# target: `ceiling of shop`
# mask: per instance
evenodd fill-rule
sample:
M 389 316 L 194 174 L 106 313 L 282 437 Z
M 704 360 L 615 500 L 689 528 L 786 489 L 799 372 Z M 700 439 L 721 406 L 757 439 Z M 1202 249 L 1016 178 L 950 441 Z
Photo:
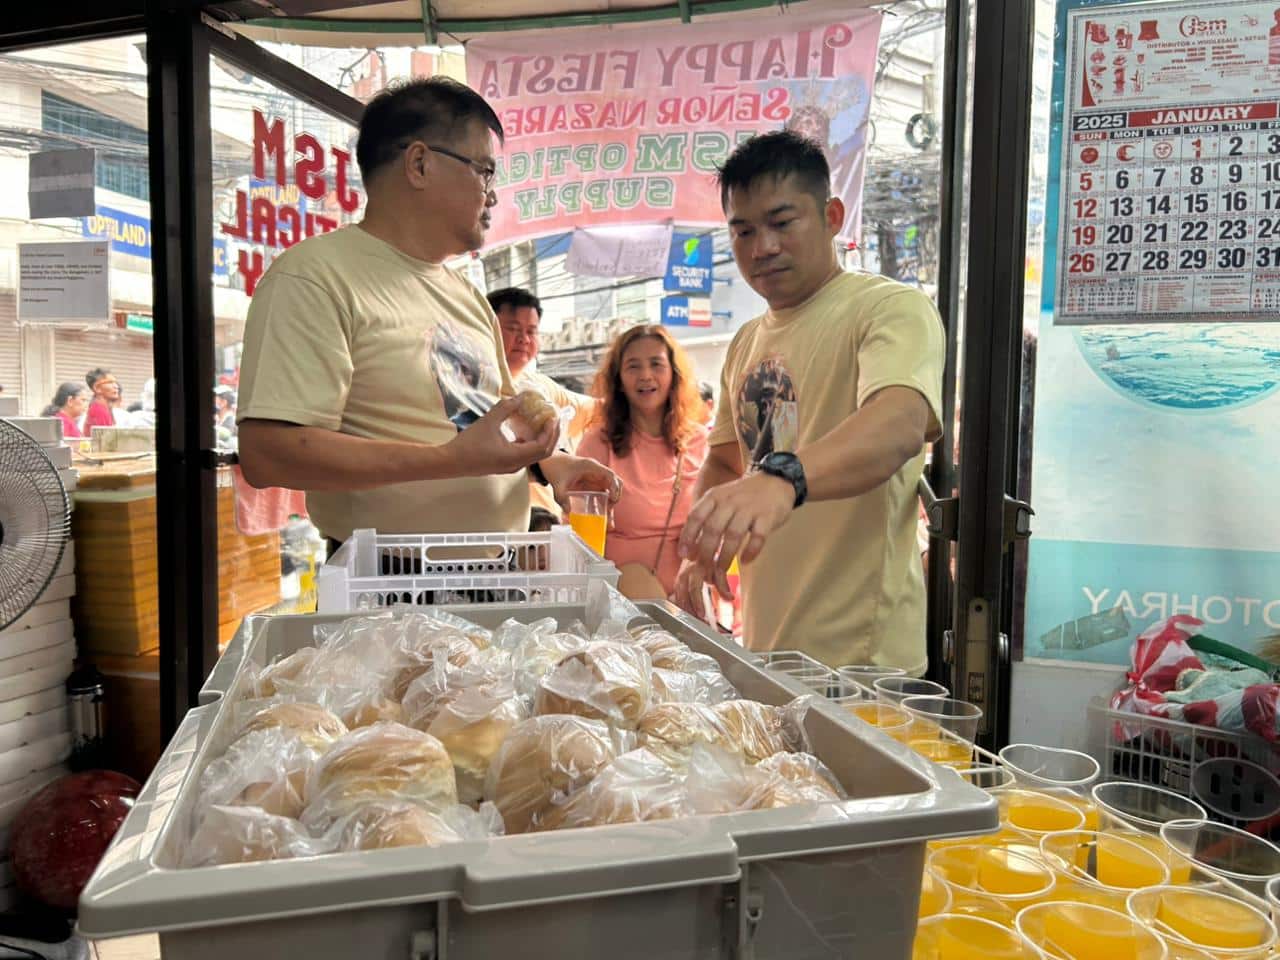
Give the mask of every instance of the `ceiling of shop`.
M 244 0 L 236 0 L 236 19 L 248 21 L 238 28 L 253 39 L 327 46 L 412 45 L 435 41 L 423 27 L 424 9 L 429 8 L 441 42 L 495 30 L 582 26 L 610 23 L 700 19 L 716 16 L 740 15 L 743 10 L 785 6 L 785 0 L 428 0 L 374 0 L 254 0 L 260 11 L 250 17 L 243 16 Z M 840 5 L 846 9 L 876 5 L 875 0 L 848 0 Z

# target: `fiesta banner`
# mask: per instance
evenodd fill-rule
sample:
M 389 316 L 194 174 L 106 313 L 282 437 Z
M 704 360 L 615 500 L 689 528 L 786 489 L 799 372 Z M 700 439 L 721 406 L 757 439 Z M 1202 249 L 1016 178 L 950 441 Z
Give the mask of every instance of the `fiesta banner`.
M 725 222 L 713 174 L 739 140 L 787 127 L 821 142 L 832 168 L 833 193 L 848 207 L 844 237 L 858 239 L 869 109 L 875 73 L 881 14 L 875 11 L 790 8 L 780 13 L 651 28 L 492 35 L 474 38 L 467 46 L 467 81 L 494 107 L 504 127 L 507 143 L 498 163 L 497 197 L 487 243 L 498 245 L 584 227 L 669 221 L 691 226 L 719 226 Z

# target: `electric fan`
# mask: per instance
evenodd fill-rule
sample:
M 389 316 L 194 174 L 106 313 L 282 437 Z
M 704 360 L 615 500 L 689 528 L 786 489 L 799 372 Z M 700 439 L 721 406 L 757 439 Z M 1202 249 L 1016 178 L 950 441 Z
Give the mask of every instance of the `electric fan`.
M 12 624 L 35 604 L 54 576 L 70 535 L 70 514 L 68 498 L 57 469 L 37 442 L 11 423 L 0 419 L 0 631 Z

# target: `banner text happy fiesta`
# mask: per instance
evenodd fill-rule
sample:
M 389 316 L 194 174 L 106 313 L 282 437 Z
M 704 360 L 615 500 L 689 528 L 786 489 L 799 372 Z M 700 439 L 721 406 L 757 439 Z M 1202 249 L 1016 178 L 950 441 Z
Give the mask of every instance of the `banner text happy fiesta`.
M 796 82 L 832 80 L 874 62 L 879 15 L 859 13 L 826 23 L 811 22 L 811 26 L 780 31 L 757 19 L 749 37 L 679 43 L 691 35 L 746 33 L 718 22 L 601 35 L 610 46 L 592 51 L 565 49 L 566 41 L 545 36 L 475 40 L 468 48 L 468 81 L 495 108 L 507 138 L 506 153 L 497 160 L 499 201 L 489 242 L 498 243 L 586 224 L 672 217 L 684 223 L 712 222 L 720 216 L 719 200 L 706 181 L 737 143 L 765 130 L 781 128 L 793 114 Z M 854 28 L 861 20 L 870 26 L 865 32 Z M 620 44 L 629 32 L 636 42 Z

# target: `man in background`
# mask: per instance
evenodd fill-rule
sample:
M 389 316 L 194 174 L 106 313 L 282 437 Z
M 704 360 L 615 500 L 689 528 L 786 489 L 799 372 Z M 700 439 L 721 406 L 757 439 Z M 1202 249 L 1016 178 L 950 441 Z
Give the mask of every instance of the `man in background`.
M 111 372 L 103 368 L 96 368 L 85 375 L 85 381 L 92 392 L 93 398 L 86 413 L 83 431 L 85 436 L 90 436 L 92 427 L 96 426 L 109 427 L 116 425 L 114 408 L 120 397 L 120 387 L 118 381 Z
M 598 402 L 595 398 L 568 390 L 551 378 L 537 371 L 534 365 L 540 349 L 540 323 L 543 311 L 539 299 L 529 291 L 514 286 L 488 293 L 487 298 L 497 317 L 508 367 L 517 391 L 534 390 L 560 410 L 571 409 L 574 413 L 560 435 L 562 448 L 573 451 L 598 410 Z M 531 504 L 534 508 L 549 513 L 559 520 L 561 512 L 550 489 L 533 481 L 530 485 Z M 531 521 L 545 525 L 545 514 L 535 514 Z

